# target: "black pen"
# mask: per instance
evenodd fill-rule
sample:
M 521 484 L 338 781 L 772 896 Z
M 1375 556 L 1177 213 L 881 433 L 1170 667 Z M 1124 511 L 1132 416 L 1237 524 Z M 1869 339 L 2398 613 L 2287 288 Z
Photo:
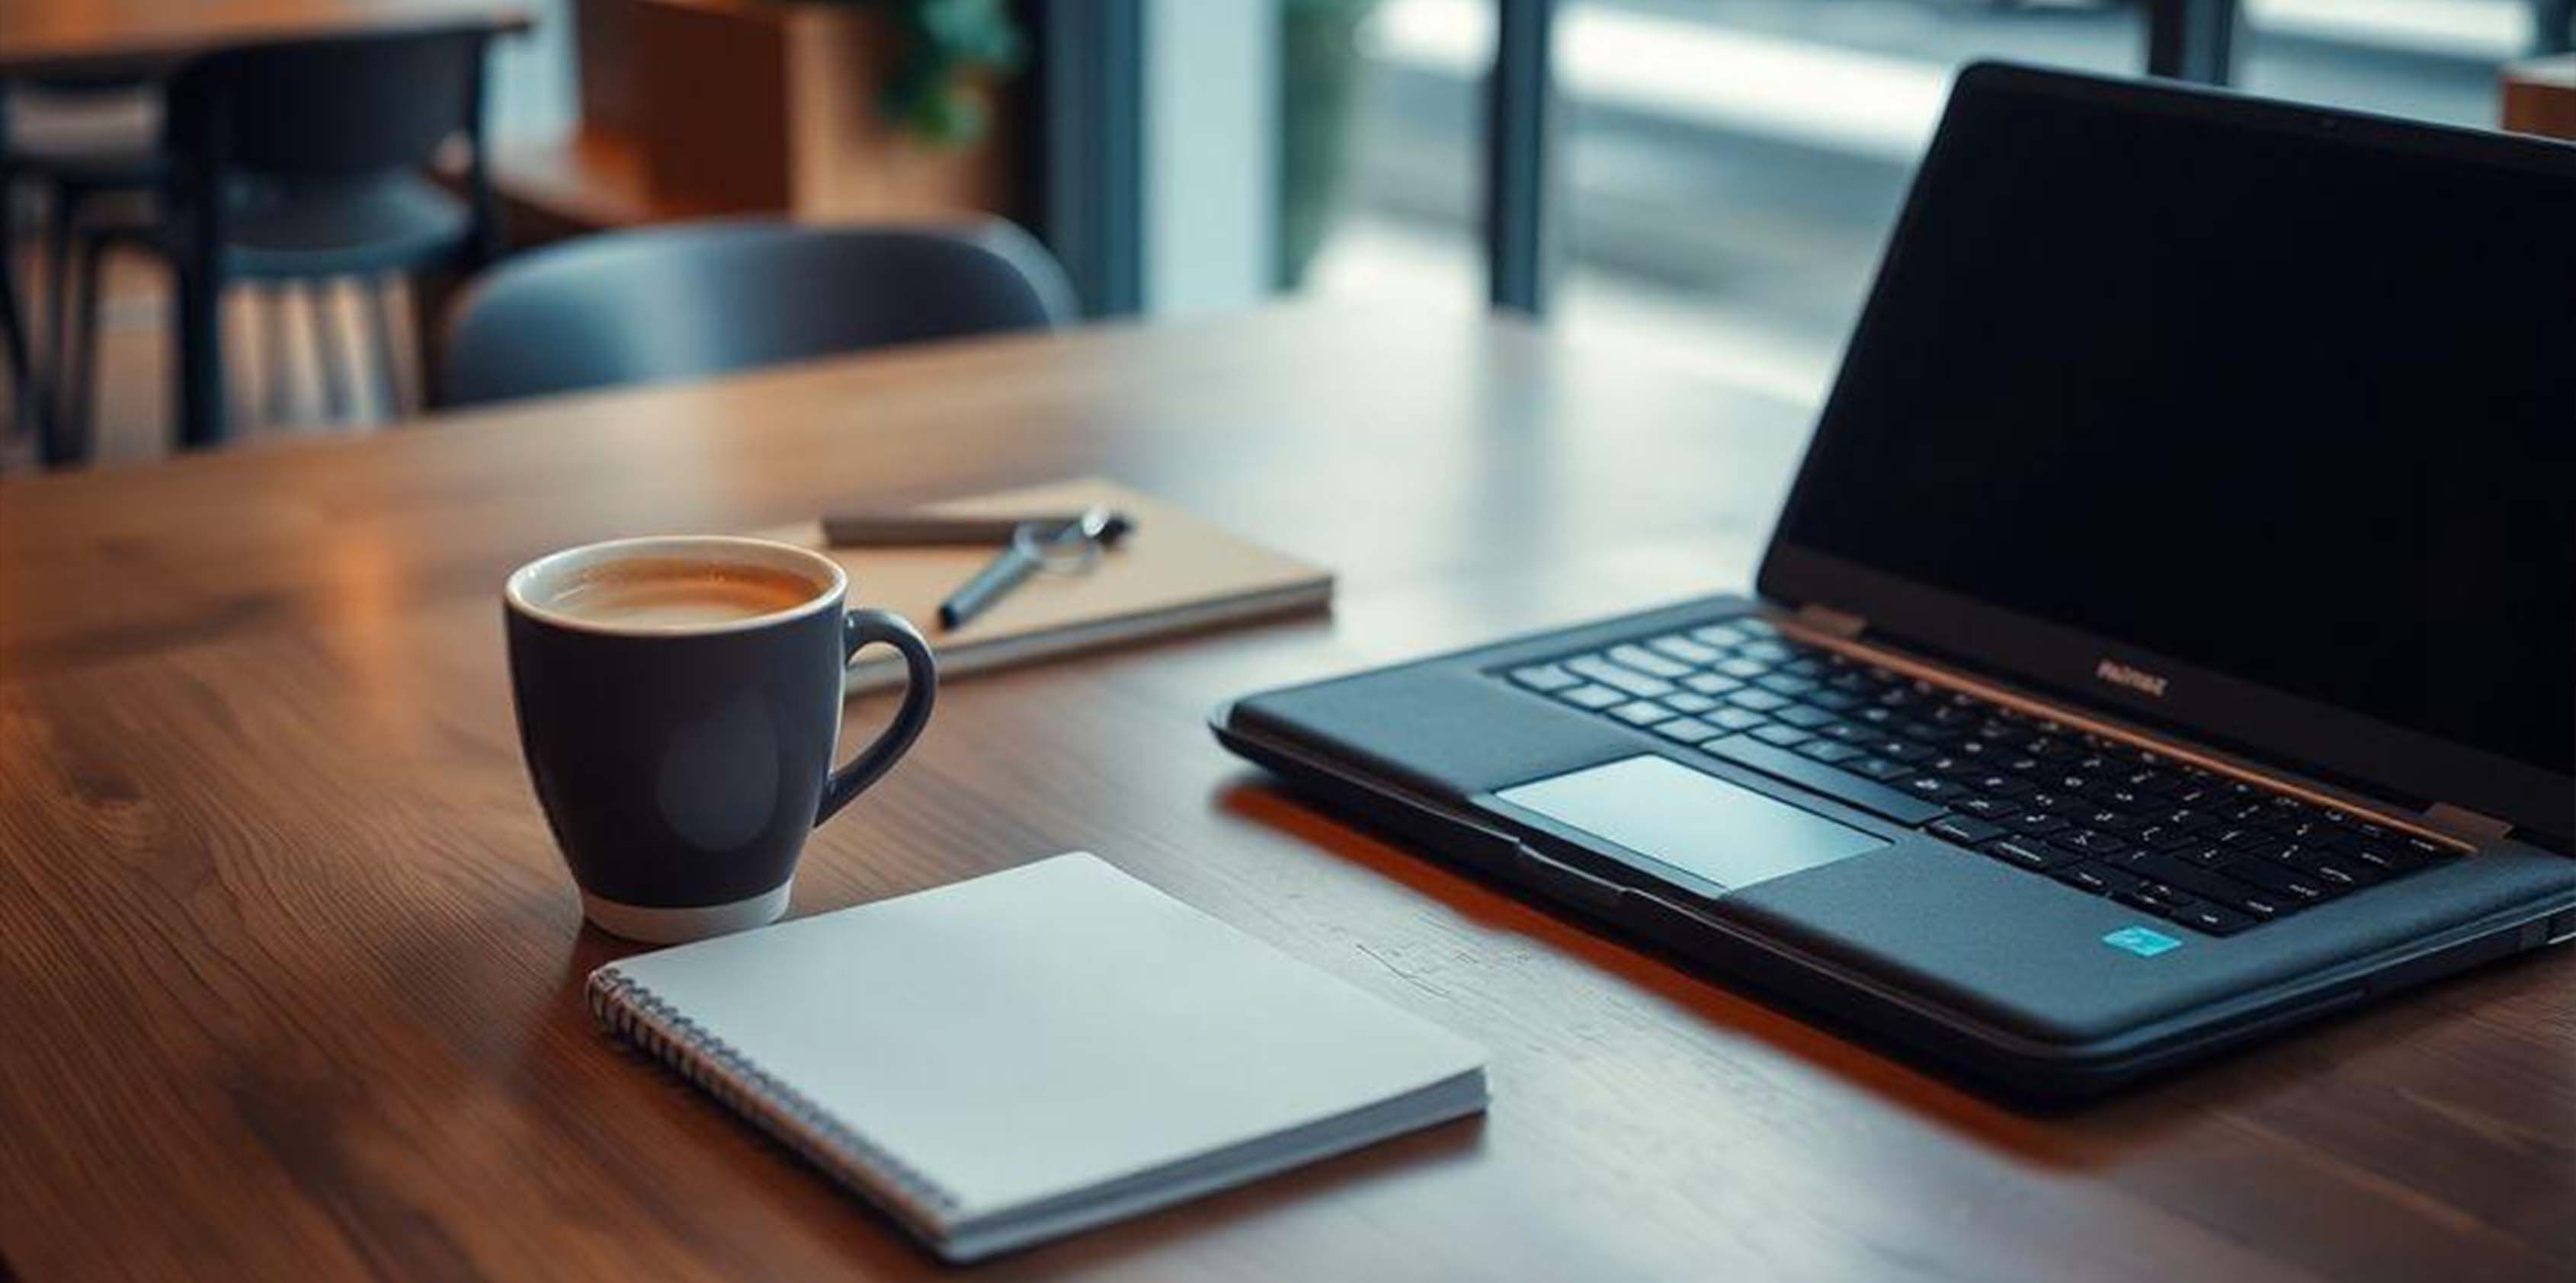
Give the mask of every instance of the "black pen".
M 1015 536 L 1001 552 L 938 606 L 938 617 L 942 629 L 953 630 L 966 624 L 1041 569 L 1046 551 L 1063 545 L 1112 547 L 1133 525 L 1125 516 L 1105 507 L 1093 507 L 1040 540 Z

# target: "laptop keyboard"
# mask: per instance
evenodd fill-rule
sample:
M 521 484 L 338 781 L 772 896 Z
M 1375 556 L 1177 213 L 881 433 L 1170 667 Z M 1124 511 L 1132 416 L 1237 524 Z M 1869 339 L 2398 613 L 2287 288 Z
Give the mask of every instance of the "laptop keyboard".
M 2452 852 L 2422 837 L 1920 680 L 1788 637 L 1759 619 L 1743 618 L 1509 669 L 1496 675 L 1525 690 L 1812 789 L 2018 867 L 2212 935 L 2228 936 L 2414 871 Z

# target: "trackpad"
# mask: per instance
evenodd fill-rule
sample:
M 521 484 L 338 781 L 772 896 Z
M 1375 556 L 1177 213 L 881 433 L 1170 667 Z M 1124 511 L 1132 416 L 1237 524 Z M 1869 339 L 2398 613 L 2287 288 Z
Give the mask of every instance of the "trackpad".
M 1883 839 L 1658 756 L 1642 755 L 1500 790 L 1497 798 L 1724 887 L 1737 889 L 1890 845 Z

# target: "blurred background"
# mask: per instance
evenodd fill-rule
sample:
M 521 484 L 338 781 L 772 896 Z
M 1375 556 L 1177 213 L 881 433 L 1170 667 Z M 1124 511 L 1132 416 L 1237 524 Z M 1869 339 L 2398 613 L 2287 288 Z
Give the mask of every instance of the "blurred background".
M 1571 341 L 1646 349 L 1739 383 L 1808 403 L 1821 395 L 1952 75 L 1984 57 L 2128 74 L 2153 73 L 2424 120 L 2493 128 L 2505 110 L 2500 83 L 2576 40 L 2576 0 L 336 0 L 382 18 L 390 10 L 494 21 L 481 114 L 500 231 L 493 257 L 580 237 L 720 215 L 767 215 L 819 223 L 997 215 L 1029 228 L 1063 265 L 1084 318 L 1161 318 L 1256 305 L 1283 296 L 1453 314 L 1499 307 L 1555 328 Z M 436 343 L 447 304 L 467 274 L 383 273 L 225 289 L 221 363 L 230 371 L 224 438 L 358 431 L 440 404 Z M 162 127 L 147 71 L 121 93 L 61 80 L 109 19 L 199 21 L 213 11 L 322 13 L 334 0 L 9 0 L 0 7 L 8 212 L 36 370 L 48 369 L 57 214 L 39 171 L 16 181 L 9 156 L 87 145 L 145 147 Z M 86 446 L 58 463 L 156 457 L 172 448 L 168 266 L 105 250 Z M 36 408 L 14 393 L 0 467 L 33 467 Z M 390 355 L 372 372 L 334 369 L 335 354 L 373 343 Z
M 1562 109 L 1556 146 L 1554 323 L 1574 339 L 1652 348 L 1803 400 L 1821 395 L 1955 69 L 1989 57 L 2128 75 L 2147 69 L 2148 7 L 2105 0 L 1572 0 L 1557 7 L 1551 62 Z M 1488 0 L 1285 0 L 1291 31 L 1324 10 L 1352 24 L 1358 65 L 1347 204 L 1302 280 L 1314 292 L 1428 301 L 1482 298 L 1485 283 L 1479 235 L 1480 80 L 1492 56 L 1497 5 Z M 2253 92 L 2470 126 L 2496 123 L 2499 65 L 2538 50 L 2540 7 L 2523 0 L 2248 0 L 2240 13 L 2229 80 Z M 1317 107 L 1290 96 L 1288 130 Z

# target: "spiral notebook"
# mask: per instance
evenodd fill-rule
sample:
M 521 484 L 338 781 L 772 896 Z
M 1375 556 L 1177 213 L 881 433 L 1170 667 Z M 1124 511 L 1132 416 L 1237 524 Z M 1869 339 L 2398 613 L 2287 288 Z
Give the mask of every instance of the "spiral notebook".
M 1484 1108 L 1483 1053 L 1454 1035 L 1288 957 L 1080 852 L 929 891 L 632 957 L 593 972 L 586 987 L 592 1015 L 862 1195 L 950 1261 L 968 1261 L 1155 1208 Z

